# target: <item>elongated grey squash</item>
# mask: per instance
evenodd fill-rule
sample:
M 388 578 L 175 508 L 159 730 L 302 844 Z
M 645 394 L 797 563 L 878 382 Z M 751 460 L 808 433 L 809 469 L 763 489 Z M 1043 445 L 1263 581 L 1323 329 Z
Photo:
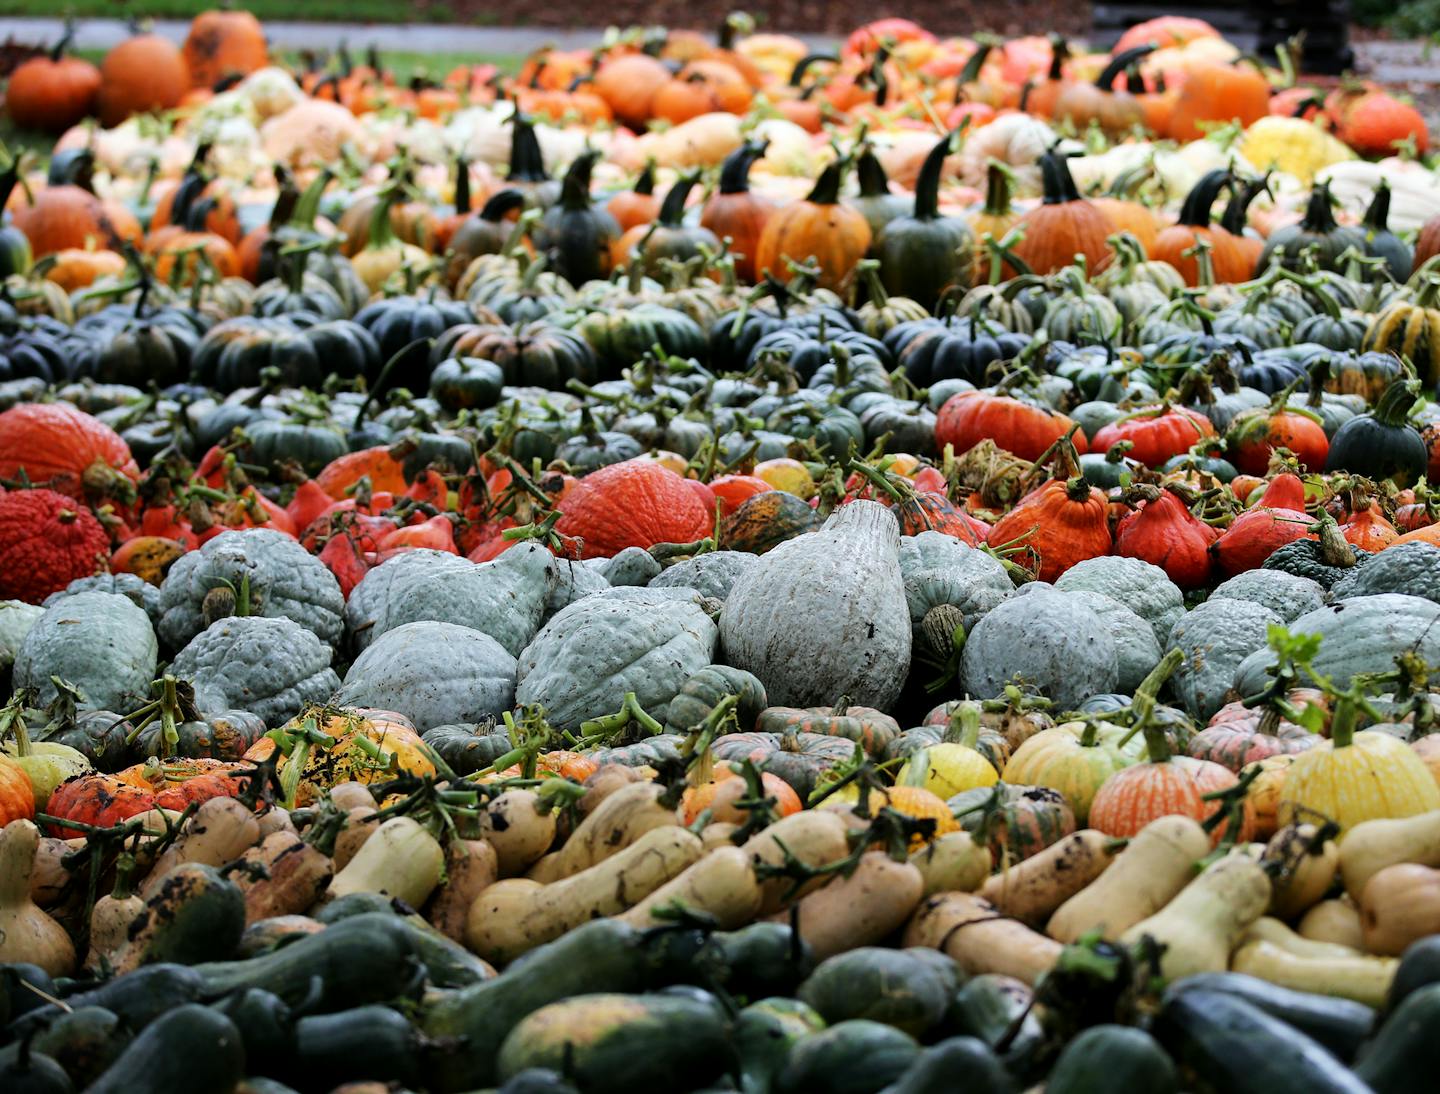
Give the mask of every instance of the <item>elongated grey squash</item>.
M 800 535 L 777 546 L 746 571 L 731 588 L 721 620 L 721 638 L 728 663 L 754 673 L 765 685 L 771 704 L 802 707 L 828 705 L 847 695 L 852 705 L 888 709 L 899 696 L 909 670 L 911 655 L 911 619 L 899 563 L 899 528 L 893 512 L 877 503 L 859 500 L 837 510 L 818 531 Z

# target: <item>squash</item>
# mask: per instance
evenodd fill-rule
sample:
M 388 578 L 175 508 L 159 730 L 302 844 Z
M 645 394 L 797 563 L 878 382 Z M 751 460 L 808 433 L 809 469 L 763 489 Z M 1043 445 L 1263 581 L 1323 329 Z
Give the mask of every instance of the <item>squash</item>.
M 1137 923 L 1159 912 L 1193 879 L 1195 864 L 1209 853 L 1210 839 L 1197 822 L 1184 816 L 1157 817 L 1132 837 L 1104 872 L 1054 910 L 1045 932 L 1063 943 L 1074 943 L 1089 932 L 1098 930 L 1105 939 L 1115 940 Z
M 559 850 L 539 861 L 528 873 L 529 879 L 547 883 L 571 876 L 602 862 L 628 847 L 652 829 L 679 824 L 673 803 L 667 806 L 667 793 L 663 787 L 647 782 L 634 782 L 621 787 L 608 795 L 574 829 Z
M 960 985 L 960 973 L 951 959 L 936 951 L 917 948 L 899 950 L 866 945 L 852 948 L 846 953 L 823 958 L 797 991 L 797 999 L 811 1007 L 831 1025 L 859 1019 L 880 1022 L 920 1039 L 934 1032 L 944 1020 L 954 994 Z
M 1436 884 L 1440 879 L 1440 871 L 1420 864 L 1406 863 L 1389 866 L 1375 873 L 1367 882 L 1361 895 L 1360 910 L 1365 951 L 1373 954 L 1400 955 L 1412 941 L 1440 933 L 1440 907 L 1436 901 Z
M 968 693 L 985 700 L 1001 695 L 1016 676 L 1053 699 L 1061 709 L 1073 709 L 1091 695 L 1114 691 L 1118 676 L 1117 658 L 1113 633 L 1091 608 L 1059 591 L 1038 588 L 1031 594 L 1006 600 L 987 613 L 967 637 L 961 657 L 961 681 Z M 1037 780 L 1006 774 L 1006 780 L 1033 785 L 1047 785 Z
M 989 876 L 992 866 L 991 852 L 988 848 L 976 842 L 969 832 L 949 832 L 930 841 L 912 853 L 909 861 L 920 870 L 924 886 L 923 895 L 928 897 L 940 892 L 977 890 Z
M 150 876 L 140 890 L 140 895 L 147 899 L 155 895 L 163 878 L 171 870 L 184 863 L 193 862 L 214 867 L 222 866 L 237 859 L 260 840 L 259 825 L 253 814 L 246 806 L 232 798 L 217 797 L 201 803 L 182 835 L 150 865 Z
M 1280 919 L 1294 921 L 1322 899 L 1334 884 L 1339 864 L 1339 851 L 1332 839 L 1319 839 L 1322 830 L 1313 824 L 1296 824 L 1283 827 L 1270 839 L 1263 857 L 1263 861 L 1279 863 L 1280 871 L 1273 879 L 1273 893 L 1270 911 Z
M 1384 1003 L 1398 964 L 1397 960 L 1362 955 L 1358 953 L 1306 956 L 1289 951 L 1271 942 L 1251 939 L 1239 947 L 1233 955 L 1231 968 L 1236 972 L 1250 975 L 1290 989 L 1352 1000 L 1374 1008 Z
M 116 958 L 115 969 L 122 974 L 134 972 L 139 966 L 163 961 L 194 965 L 206 957 L 223 961 L 235 955 L 245 924 L 245 906 L 240 887 L 213 867 L 196 862 L 186 862 L 169 871 L 147 899 L 144 912 L 132 924 L 125 943 Z
M 818 867 L 835 862 L 849 854 L 846 823 L 839 813 L 827 810 L 813 811 L 808 810 L 781 819 L 750 837 L 741 847 L 757 868 L 763 863 L 773 867 L 781 866 L 791 857 L 807 866 Z M 772 915 L 828 881 L 828 874 L 798 884 L 783 875 L 762 880 L 762 915 Z
M 1142 1030 L 1123 1026 L 1103 1024 L 1086 1029 L 1063 1048 L 1046 1082 L 1046 1094 L 1077 1094 L 1115 1084 L 1115 1088 L 1138 1094 L 1171 1094 L 1180 1088 L 1175 1065 L 1153 1037 Z
M 1147 937 L 1165 946 L 1160 958 L 1160 972 L 1170 981 L 1198 973 L 1226 971 L 1230 953 L 1253 923 L 1263 915 L 1271 900 L 1271 885 L 1263 866 L 1247 856 L 1232 853 L 1208 867 L 1161 910 L 1131 926 L 1120 937 L 1126 944 L 1136 944 Z
M 920 1055 L 920 1047 L 909 1035 L 888 1025 L 864 1019 L 854 1019 L 837 1023 L 800 1041 L 791 1048 L 784 1066 L 770 1088 L 777 1094 L 844 1094 L 848 1091 L 879 1090 L 899 1079 Z
M 979 891 L 979 895 L 1005 914 L 1032 925 L 1042 925 L 1057 908 L 1104 874 L 1120 849 L 1118 842 L 1093 829 L 1086 829 L 1068 836 L 1046 849 L 988 879 Z
M 243 1039 L 235 1024 L 218 1010 L 191 1001 L 167 1011 L 139 1032 L 110 1066 L 85 1089 L 96 1094 L 122 1094 L 142 1087 L 158 1094 L 185 1094 L 190 1091 L 217 1091 L 235 1089 L 244 1081 L 246 1060 Z M 193 1058 L 171 1052 L 174 1045 L 188 1045 L 193 1051 Z
M 1316 941 L 1342 945 L 1357 951 L 1363 950 L 1363 931 L 1359 911 L 1346 895 L 1335 899 L 1323 900 L 1311 907 L 1300 920 L 1297 930 L 1302 937 Z
M 1440 808 L 1404 818 L 1380 818 L 1361 822 L 1348 831 L 1340 844 L 1340 873 L 1345 889 L 1353 901 L 1359 901 L 1370 878 L 1387 867 L 1398 864 L 1411 863 L 1440 869 Z
M 806 199 L 780 208 L 769 216 L 758 240 L 755 262 L 756 270 L 786 283 L 794 276 L 787 268 L 787 260 L 802 264 L 814 259 L 819 267 L 818 287 L 836 290 L 864 256 L 872 241 L 871 227 L 862 214 L 840 201 L 839 193 L 847 161 L 842 160 L 825 167 Z
M 1075 262 L 1077 255 L 1082 255 L 1091 274 L 1101 272 L 1113 256 L 1107 241 L 1112 231 L 1109 220 L 1100 209 L 1080 196 L 1063 153 L 1052 147 L 1039 160 L 1043 181 L 1043 203 L 1023 215 L 1016 226 L 1024 232 L 1024 237 L 1013 249 L 1013 254 L 1038 275 L 1051 274 Z
M 504 791 L 491 800 L 479 817 L 478 826 L 479 836 L 489 843 L 496 854 L 499 874 L 502 878 L 512 877 L 523 872 L 543 856 L 554 842 L 557 826 L 556 812 L 546 807 L 538 795 L 530 789 L 513 789 Z
M 40 839 L 39 829 L 28 819 L 13 819 L 0 830 L 0 962 L 24 962 L 38 966 L 54 977 L 69 975 L 77 963 L 75 951 L 65 929 L 32 902 L 30 891 L 31 876 Z
M 392 817 L 381 824 L 345 867 L 335 874 L 328 891 L 330 899 L 337 899 L 351 893 L 374 892 L 389 895 L 417 908 L 422 906 L 440 882 L 444 864 L 444 854 L 438 842 L 417 822 L 407 817 Z
M 1067 722 L 1036 734 L 1023 743 L 1007 763 L 1001 777 L 1007 783 L 1046 787 L 1060 792 L 1069 804 L 1078 823 L 1086 823 L 1096 793 L 1113 773 L 1136 762 L 1138 754 L 1120 748 L 1124 730 L 1092 720 Z
M 145 612 L 124 596 L 100 591 L 84 591 L 61 598 L 31 627 L 17 653 L 13 669 L 15 686 L 35 688 L 37 705 L 45 706 L 54 701 L 58 692 L 50 677 L 58 676 L 78 687 L 84 697 L 82 709 L 131 710 L 145 703 L 155 674 L 158 651 L 153 629 Z
M 520 878 L 502 881 L 484 890 L 470 910 L 466 932 L 466 945 L 485 959 L 502 965 L 599 915 L 615 915 L 638 903 L 701 858 L 702 848 L 699 838 L 677 826 L 652 829 L 625 850 L 588 869 L 547 885 Z
M 925 880 L 920 869 L 909 862 L 897 862 L 884 852 L 870 851 L 862 855 L 853 872 L 837 878 L 801 899 L 796 906 L 799 934 L 819 961 L 859 947 L 878 945 L 906 922 L 924 896 Z
M 1103 556 L 1077 563 L 1060 576 L 1055 587 L 1061 591 L 1091 591 L 1104 594 L 1120 602 L 1151 625 L 1160 648 L 1164 649 L 1172 628 L 1185 612 L 1183 593 L 1158 566 L 1139 559 Z
M 915 200 L 912 214 L 889 220 L 874 238 L 873 251 L 880 264 L 880 277 L 886 292 L 892 295 L 912 299 L 929 309 L 950 289 L 968 289 L 972 283 L 975 240 L 965 220 L 958 217 L 941 217 L 938 204 L 938 189 L 946 157 L 954 150 L 955 136 L 947 133 L 926 157 L 915 185 Z
M 997 908 L 979 896 L 966 893 L 940 893 L 925 899 L 908 925 L 903 937 L 903 946 L 926 946 L 940 950 L 953 958 L 966 975 L 999 973 L 1033 985 L 1054 966 L 1063 949 L 1061 944 L 1001 914 Z
M 732 587 L 721 621 L 720 634 L 728 662 L 753 673 L 763 682 L 772 704 L 808 706 L 830 703 L 843 694 L 858 705 L 887 710 L 898 697 L 910 664 L 911 628 L 899 563 L 899 533 L 892 513 L 878 502 L 857 501 L 836 510 L 819 532 L 782 543 L 749 568 Z M 827 637 L 823 644 L 793 625 L 796 619 L 827 619 Z
M 303 913 L 315 905 L 330 883 L 338 866 L 327 856 L 291 831 L 276 831 L 264 836 L 260 843 L 241 856 L 245 866 L 256 868 L 256 874 L 243 873 L 236 879 L 244 895 L 247 928 L 261 921 Z
M 687 912 L 711 918 L 721 930 L 730 930 L 743 926 L 753 920 L 761 906 L 761 893 L 750 859 L 738 848 L 732 845 L 708 850 L 702 858 L 617 917 L 639 928 L 662 926 L 667 921 L 659 914 L 682 907 Z

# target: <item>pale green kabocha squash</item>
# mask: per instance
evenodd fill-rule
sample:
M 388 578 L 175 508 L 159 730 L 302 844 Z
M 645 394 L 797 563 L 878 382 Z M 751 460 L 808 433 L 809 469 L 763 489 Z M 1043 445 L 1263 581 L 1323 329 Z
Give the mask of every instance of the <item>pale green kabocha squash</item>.
M 449 622 L 417 621 L 394 628 L 375 641 L 353 662 L 335 699 L 342 706 L 367 707 L 395 711 L 407 717 L 420 732 L 447 724 L 474 723 L 498 716 L 513 706 L 517 661 L 497 640 L 480 631 Z
M 333 650 L 312 632 L 285 617 L 239 616 L 219 619 L 189 642 L 176 656 L 170 667 L 175 676 L 192 681 L 197 706 L 204 712 L 244 710 L 263 718 L 268 726 L 280 726 L 309 703 L 326 701 L 340 684 L 331 664 Z
M 29 631 L 45 611 L 43 607 L 16 600 L 0 600 L 0 676 L 9 673 L 20 647 Z
M 519 543 L 490 562 L 478 564 L 458 556 L 436 551 L 409 551 L 396 556 L 367 573 L 353 591 L 344 611 L 354 648 L 361 652 L 389 631 L 413 622 L 443 622 L 457 624 L 491 636 L 514 657 L 527 645 L 541 625 L 550 591 L 558 579 L 555 555 L 537 543 Z
M 103 573 L 73 580 L 65 589 L 52 594 L 44 600 L 43 606 L 48 608 L 63 599 L 81 592 L 94 591 L 123 595 L 145 611 L 151 620 L 153 626 L 158 626 L 161 617 L 159 588 L 130 573 Z
M 846 695 L 854 705 L 888 710 L 899 696 L 910 668 L 912 636 L 911 620 L 899 560 L 899 528 L 893 512 L 873 501 L 856 501 L 835 511 L 821 529 L 783 542 L 758 560 L 732 587 L 722 615 L 721 632 L 726 662 L 753 673 L 763 682 L 773 705 L 804 707 L 833 704 Z
M 206 601 L 215 590 L 233 591 L 237 603 L 248 599 L 248 609 L 235 612 L 239 615 L 288 619 L 309 631 L 332 648 L 342 636 L 344 601 L 338 582 L 325 565 L 290 536 L 266 528 L 222 533 L 174 562 L 161 587 L 159 637 L 168 648 L 177 650 L 207 628 Z
M 599 572 L 612 587 L 642 587 L 661 574 L 661 565 L 648 550 L 638 546 L 626 547 L 611 557 L 587 560 L 585 564 Z
M 1080 562 L 1063 573 L 1055 582 L 1055 588 L 1062 591 L 1086 590 L 1103 593 L 1119 601 L 1151 625 L 1157 641 L 1163 646 L 1168 638 L 1170 629 L 1184 613 L 1183 593 L 1160 568 L 1138 559 L 1119 556 L 1101 556 Z
M 1440 665 L 1440 604 L 1424 598 L 1395 593 L 1353 597 L 1307 613 L 1289 624 L 1291 633 L 1317 635 L 1322 639 L 1313 663 L 1314 670 L 1333 679 L 1337 686 L 1346 688 L 1355 675 L 1392 671 L 1397 655 L 1412 651 L 1432 667 Z M 1261 647 L 1244 659 L 1235 671 L 1234 688 L 1241 696 L 1258 693 L 1271 679 L 1266 670 L 1275 663 L 1275 654 L 1267 647 Z
M 1130 694 L 1161 660 L 1161 648 L 1150 625 L 1118 600 L 1103 593 L 1084 590 L 1065 594 L 1086 605 L 1097 614 L 1110 632 L 1115 645 L 1117 662 L 1117 692 Z
M 1252 652 L 1265 646 L 1269 627 L 1282 622 L 1281 617 L 1268 608 L 1250 601 L 1223 598 L 1209 600 L 1184 616 L 1172 630 L 1166 650 L 1179 649 L 1185 656 L 1170 679 L 1171 687 L 1183 708 L 1197 720 L 1206 721 L 1226 703 L 1238 666 Z
M 1059 710 L 1075 709 L 1089 696 L 1114 692 L 1119 678 L 1119 664 L 1112 630 L 1096 611 L 1079 598 L 1042 586 L 1008 599 L 986 614 L 967 636 L 961 659 L 961 682 L 964 690 L 977 699 L 988 699 L 1001 695 L 1006 685 L 1016 682 L 1052 699 Z
M 1014 593 L 1014 586 L 1003 564 L 991 554 L 967 546 L 957 539 L 940 531 L 925 531 L 913 536 L 901 537 L 899 549 L 899 561 L 908 609 L 913 627 L 918 631 L 929 612 L 943 605 L 953 607 L 960 611 L 967 632 L 989 611 Z
M 743 552 L 721 550 L 701 554 L 677 563 L 665 569 L 648 583 L 650 588 L 692 588 L 704 596 L 724 601 L 737 581 L 757 561 L 758 556 Z
M 1242 572 L 1223 582 L 1211 593 L 1210 600 L 1227 599 L 1247 601 L 1268 609 L 1280 617 L 1287 624 L 1297 618 L 1324 605 L 1326 597 L 1324 588 L 1313 579 L 1279 570 L 1255 569 Z
M 1339 601 L 1351 597 L 1390 593 L 1401 593 L 1440 602 L 1440 548 L 1424 542 L 1411 542 L 1386 548 L 1334 584 L 1330 590 L 1331 601 Z
M 35 689 L 39 706 L 48 705 L 58 694 L 51 677 L 60 677 L 77 687 L 84 697 L 83 709 L 133 710 L 147 700 L 156 673 L 158 648 L 153 628 L 145 611 L 123 595 L 89 590 L 65 596 L 44 611 L 25 636 L 13 665 L 13 685 Z
M 576 730 L 584 720 L 615 712 L 626 692 L 634 692 L 641 707 L 663 724 L 669 704 L 692 675 L 713 662 L 718 632 L 700 596 L 692 590 L 619 587 L 583 599 L 558 612 L 519 656 L 516 702 L 542 705 L 551 724 L 562 730 Z

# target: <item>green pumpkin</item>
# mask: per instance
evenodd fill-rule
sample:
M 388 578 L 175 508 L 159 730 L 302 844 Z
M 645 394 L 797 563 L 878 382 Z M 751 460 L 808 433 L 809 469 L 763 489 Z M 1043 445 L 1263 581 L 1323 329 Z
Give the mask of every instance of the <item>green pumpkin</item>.
M 867 144 L 856 162 L 856 175 L 859 192 L 857 196 L 844 198 L 844 203 L 860 212 L 865 218 L 874 237 L 878 237 L 890 221 L 905 216 L 909 210 L 904 196 L 890 191 L 889 180 L 883 167 L 871 148 Z
M 243 709 L 204 713 L 200 719 L 180 723 L 177 728 L 179 738 L 173 754 L 181 757 L 239 761 L 267 730 L 265 720 Z M 161 754 L 161 727 L 158 720 L 142 730 L 136 739 L 132 755 L 137 762 Z
M 58 598 L 29 629 L 19 647 L 13 667 L 14 688 L 35 688 L 38 704 L 48 705 L 58 697 L 56 678 L 72 683 L 82 696 L 82 709 L 131 710 L 142 704 L 148 696 L 159 658 L 156 637 L 148 613 L 123 594 L 92 589 Z
M 938 142 L 924 160 L 916 183 L 913 213 L 887 221 L 876 236 L 871 250 L 880 264 L 880 278 L 888 294 L 913 300 L 931 309 L 943 294 L 953 289 L 964 290 L 972 286 L 976 239 L 964 219 L 939 215 L 938 188 L 945 159 L 954 150 L 955 134 L 948 134 Z
M 796 997 L 816 1010 L 830 1024 L 859 1019 L 879 1022 L 920 1039 L 940 1025 L 963 976 L 952 958 L 936 950 L 863 947 L 826 958 L 800 987 Z
M 576 317 L 572 327 L 593 349 L 605 374 L 617 375 L 622 368 L 628 368 L 658 345 L 666 356 L 705 358 L 708 354 L 708 342 L 703 328 L 684 313 L 656 304 L 641 304 L 630 309 L 595 311 Z
M 1361 228 L 1365 237 L 1365 253 L 1370 256 L 1383 259 L 1388 273 L 1398 283 L 1403 283 L 1411 276 L 1414 263 L 1414 253 L 1411 247 L 1394 234 L 1387 225 L 1391 201 L 1391 192 L 1388 182 L 1382 177 L 1377 185 L 1371 202 L 1361 222 Z
M 92 378 L 100 383 L 163 387 L 186 379 L 189 375 L 192 358 L 200 340 L 194 330 L 186 325 L 149 318 L 129 317 L 119 324 L 97 324 L 97 338 L 79 351 L 72 365 L 74 375 Z M 94 321 L 83 319 L 76 329 L 81 330 Z
M 524 195 L 526 206 L 543 210 L 558 200 L 561 190 L 561 181 L 551 179 L 545 167 L 541 148 L 531 120 L 520 112 L 518 105 L 510 119 L 512 128 L 509 166 L 505 186 Z
M 550 267 L 574 285 L 605 278 L 610 272 L 612 261 L 612 245 L 621 233 L 614 218 L 605 208 L 592 202 L 590 195 L 591 172 L 601 153 L 592 149 L 583 153 L 573 161 L 565 176 L 559 201 L 546 211 L 535 232 L 535 245 L 548 254 Z
M 910 1035 L 888 1025 L 863 1019 L 841 1021 L 793 1046 L 773 1088 L 776 1094 L 870 1094 L 897 1080 L 920 1055 L 920 1047 Z
M 1137 1028 L 1115 1025 L 1098 1025 L 1085 1030 L 1064 1047 L 1045 1085 L 1046 1094 L 1094 1094 L 1099 1091 L 1122 1090 L 1130 1094 L 1176 1094 L 1181 1088 L 1176 1066 L 1152 1036 Z
M 286 618 L 234 617 L 220 619 L 189 642 L 171 662 L 171 671 L 194 686 L 196 705 L 203 711 L 243 710 L 262 718 L 268 726 L 280 726 L 297 714 L 307 702 L 325 703 L 339 688 L 339 678 L 330 666 L 333 651 L 312 632 Z
M 589 407 L 580 409 L 580 433 L 564 441 L 556 449 L 555 458 L 568 465 L 573 474 L 582 475 L 602 467 L 639 457 L 645 450 L 630 434 L 616 431 L 602 431 L 597 427 Z
M 431 360 L 438 363 L 453 357 L 474 357 L 491 361 L 501 367 L 506 384 L 562 390 L 572 378 L 588 385 L 599 378 L 598 361 L 588 342 L 577 333 L 546 322 L 536 321 L 512 326 L 497 324 L 470 324 L 453 327 L 437 340 L 431 352 Z
M 450 357 L 436 365 L 430 376 L 429 395 L 448 411 L 494 407 L 499 401 L 505 382 L 504 370 L 494 362 L 477 357 Z
M 812 439 L 820 452 L 838 458 L 861 449 L 865 441 L 865 432 L 860 420 L 850 409 L 825 403 L 821 404 L 806 402 L 790 404 L 776 411 L 767 421 L 768 428 L 802 439 Z
M 671 702 L 666 725 L 667 732 L 685 734 L 708 719 L 718 704 L 733 695 L 737 701 L 734 708 L 736 721 L 742 731 L 751 730 L 767 704 L 764 686 L 758 678 L 744 670 L 722 665 L 708 665 L 692 675 L 684 684 Z
M 598 750 L 590 755 L 600 765 L 611 763 L 629 767 L 649 766 L 658 768 L 662 765 L 683 763 L 679 749 L 686 739 L 679 734 L 667 733 L 652 736 L 631 744 Z
M 1257 263 L 1256 276 L 1260 275 L 1275 262 L 1288 269 L 1299 269 L 1303 265 L 1302 253 L 1312 248 L 1317 265 L 1322 269 L 1335 270 L 1339 267 L 1340 256 L 1352 247 L 1364 254 L 1366 247 L 1366 236 L 1361 230 L 1339 226 L 1334 218 L 1328 183 L 1319 183 L 1312 188 L 1305 215 L 1299 223 L 1279 228 L 1270 235 Z
M 317 474 L 329 463 L 348 452 L 348 446 L 344 435 L 326 423 L 307 419 L 295 419 L 283 421 L 262 420 L 246 428 L 251 461 L 260 466 L 277 469 L 284 462 L 298 463 L 308 475 Z
M 655 222 L 644 238 L 636 245 L 631 254 L 638 252 L 638 257 L 626 256 L 624 265 L 628 266 L 637 261 L 644 275 L 659 278 L 665 273 L 665 261 L 684 263 L 701 256 L 708 250 L 712 255 L 721 253 L 723 245 L 713 232 L 702 226 L 684 224 L 688 196 L 701 175 L 695 171 L 680 176 L 666 194 Z
M 328 371 L 310 338 L 286 317 L 268 319 L 241 317 L 218 324 L 199 342 L 192 360 L 192 374 L 195 382 L 226 392 L 259 385 L 263 371 L 273 368 L 279 371 L 280 382 L 286 386 L 320 388 Z
M 722 525 L 721 542 L 725 549 L 762 555 L 787 540 L 819 527 L 821 521 L 815 509 L 798 497 L 783 491 L 766 491 L 750 497 L 726 517 Z
M 1344 470 L 1379 481 L 1390 480 L 1402 488 L 1410 486 L 1426 474 L 1429 457 L 1425 442 L 1409 420 L 1409 414 L 1419 396 L 1419 382 L 1411 379 L 1395 379 L 1389 386 L 1373 411 L 1345 422 L 1332 437 L 1325 468 L 1326 472 Z
M 452 724 L 435 726 L 425 732 L 421 737 L 457 775 L 465 776 L 489 767 L 499 758 L 515 747 L 507 729 L 491 721 L 473 724 Z

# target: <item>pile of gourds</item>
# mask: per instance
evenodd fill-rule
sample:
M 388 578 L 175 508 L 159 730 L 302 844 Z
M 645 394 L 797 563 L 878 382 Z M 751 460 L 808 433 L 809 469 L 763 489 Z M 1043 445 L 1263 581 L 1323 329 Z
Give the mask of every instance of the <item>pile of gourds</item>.
M 857 1091 L 1149 1089 L 1408 1090 L 1431 1063 L 1440 927 L 1440 637 L 1440 413 L 1440 232 L 1432 171 L 1411 156 L 1366 163 L 1382 91 L 1345 88 L 1320 105 L 1228 66 L 1223 113 L 1196 106 L 1224 42 L 1167 19 L 1119 47 L 1096 85 L 1050 43 L 940 43 L 900 21 L 863 27 L 836 60 L 797 57 L 784 39 L 620 38 L 594 53 L 537 55 L 498 107 L 487 75 L 447 88 L 394 89 L 376 63 L 300 79 L 262 70 L 175 115 L 63 138 L 43 175 L 9 164 L 0 322 L 0 1073 L 6 1089 L 323 1091 L 366 1081 L 415 1089 Z M 1232 116 L 1245 125 L 1177 146 L 1132 137 L 1133 121 L 1189 141 L 1181 123 Z M 1021 112 L 1004 96 L 1040 65 Z

